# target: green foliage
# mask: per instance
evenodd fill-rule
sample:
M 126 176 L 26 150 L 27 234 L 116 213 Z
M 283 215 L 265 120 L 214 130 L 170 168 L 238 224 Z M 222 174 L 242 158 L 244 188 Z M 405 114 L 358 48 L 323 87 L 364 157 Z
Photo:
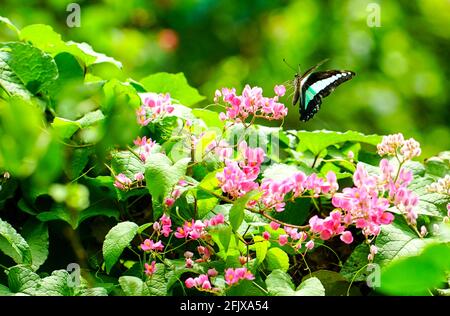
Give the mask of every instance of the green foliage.
M 440 243 L 442 244 L 433 244 L 425 247 L 420 254 L 413 256 L 407 256 L 401 259 L 391 262 L 386 268 L 382 270 L 382 274 L 380 282 L 381 286 L 380 291 L 387 294 L 394 295 L 429 295 L 431 289 L 438 287 L 446 282 L 446 274 L 450 265 L 450 248 L 448 244 Z
M 205 97 L 201 96 L 196 89 L 192 88 L 188 83 L 183 73 L 172 74 L 166 73 L 159 73 L 157 74 L 151 75 L 140 80 L 140 82 L 145 89 L 150 92 L 163 93 L 170 93 L 171 97 L 186 106 L 191 106 L 205 99 Z
M 289 275 L 281 270 L 276 269 L 267 277 L 266 282 L 267 288 L 270 294 L 274 296 L 325 296 L 325 290 L 319 279 L 312 277 L 307 279 L 303 282 L 295 289 L 294 285 Z
M 121 222 L 112 228 L 105 237 L 103 248 L 103 256 L 105 261 L 106 269 L 108 273 L 118 260 L 124 249 L 128 246 L 135 236 L 137 232 L 138 227 L 135 223 L 129 222 Z
M 0 250 L 4 253 L 10 257 L 17 263 L 32 264 L 32 256 L 29 245 L 23 237 L 7 222 L 0 219 Z

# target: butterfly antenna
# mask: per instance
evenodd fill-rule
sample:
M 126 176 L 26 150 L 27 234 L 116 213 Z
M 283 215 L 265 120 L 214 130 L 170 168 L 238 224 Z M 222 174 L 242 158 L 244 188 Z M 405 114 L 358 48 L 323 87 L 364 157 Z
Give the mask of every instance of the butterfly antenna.
M 287 62 L 285 58 L 283 58 L 283 62 L 290 68 L 295 71 L 297 70 L 288 63 Z

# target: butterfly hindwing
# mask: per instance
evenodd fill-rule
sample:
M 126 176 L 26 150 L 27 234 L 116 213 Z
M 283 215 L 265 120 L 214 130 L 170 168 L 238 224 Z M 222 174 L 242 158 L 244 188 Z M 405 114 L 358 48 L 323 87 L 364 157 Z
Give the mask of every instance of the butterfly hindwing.
M 355 74 L 354 72 L 350 71 L 330 70 L 332 71 L 326 71 L 316 72 L 309 75 L 303 80 L 300 89 L 300 104 L 299 108 L 300 116 L 300 120 L 307 121 L 312 118 L 319 109 L 323 98 L 329 95 L 337 86 L 346 81 L 351 79 Z

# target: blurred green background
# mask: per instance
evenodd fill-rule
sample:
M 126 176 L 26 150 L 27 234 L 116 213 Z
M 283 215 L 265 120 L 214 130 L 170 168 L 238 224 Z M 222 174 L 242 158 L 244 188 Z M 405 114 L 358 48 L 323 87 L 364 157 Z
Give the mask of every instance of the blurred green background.
M 49 24 L 67 40 L 86 41 L 96 50 L 122 61 L 124 65 L 122 77 L 139 79 L 156 71 L 184 72 L 191 84 L 196 87 L 212 102 L 214 90 L 224 86 L 240 88 L 246 83 L 263 87 L 269 97 L 273 94 L 273 86 L 293 78 L 295 72 L 283 63 L 283 57 L 295 66 L 299 63 L 303 70 L 328 57 L 332 59 L 322 69 L 338 68 L 353 70 L 358 74 L 351 82 L 343 85 L 326 99 L 319 114 L 308 123 L 298 122 L 298 111 L 291 106 L 289 96 L 283 99 L 291 111 L 284 127 L 311 130 L 322 128 L 341 131 L 352 129 L 367 133 L 380 133 L 403 132 L 406 137 L 414 137 L 422 143 L 424 158 L 450 148 L 450 121 L 448 80 L 449 74 L 450 0 L 388 1 L 345 0 L 341 1 L 289 0 L 254 0 L 244 1 L 222 0 L 128 0 L 76 1 L 81 6 L 81 27 L 69 28 L 66 24 L 67 4 L 75 1 L 53 0 L 32 0 L 26 1 L 0 0 L 0 15 L 7 17 L 19 27 L 37 23 Z M 372 11 L 370 3 L 379 4 L 381 27 L 369 27 L 367 20 Z M 9 40 L 8 35 L 0 33 L 0 40 Z

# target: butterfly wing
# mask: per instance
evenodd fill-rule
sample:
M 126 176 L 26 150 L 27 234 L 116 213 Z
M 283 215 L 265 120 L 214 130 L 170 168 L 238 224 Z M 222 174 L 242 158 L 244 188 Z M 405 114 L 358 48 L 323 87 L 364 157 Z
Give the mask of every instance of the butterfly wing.
M 356 74 L 351 71 L 332 70 L 330 71 L 316 72 L 311 74 L 303 80 L 301 87 L 301 100 L 299 109 L 300 115 L 300 120 L 307 121 L 315 115 L 320 108 L 323 98 L 327 96 L 340 84 L 351 79 Z

